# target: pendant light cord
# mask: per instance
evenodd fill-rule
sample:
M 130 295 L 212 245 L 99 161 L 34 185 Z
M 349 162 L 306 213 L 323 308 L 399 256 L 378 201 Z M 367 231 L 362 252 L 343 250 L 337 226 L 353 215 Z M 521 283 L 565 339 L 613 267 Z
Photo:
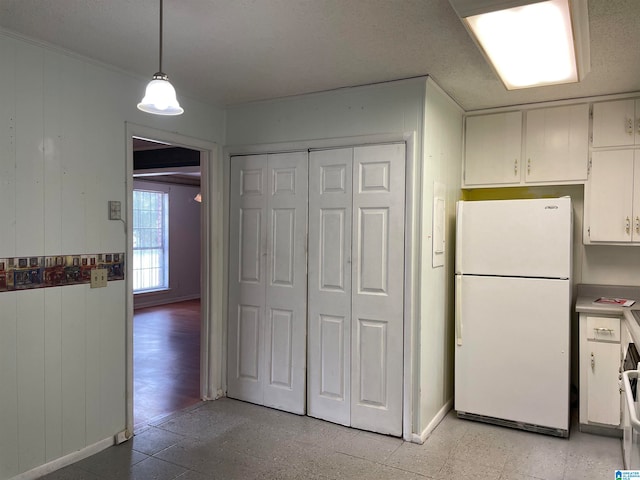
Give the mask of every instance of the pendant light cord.
M 159 73 L 163 73 L 162 67 L 163 49 L 163 0 L 159 0 L 160 4 L 159 38 Z

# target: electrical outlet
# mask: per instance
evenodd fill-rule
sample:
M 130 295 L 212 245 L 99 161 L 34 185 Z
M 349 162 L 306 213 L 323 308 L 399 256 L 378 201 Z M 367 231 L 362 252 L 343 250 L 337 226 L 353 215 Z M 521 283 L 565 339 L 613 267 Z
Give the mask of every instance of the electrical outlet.
M 97 268 L 91 270 L 91 280 L 90 284 L 91 288 L 97 288 L 106 287 L 107 285 L 108 274 L 108 270 L 104 268 Z

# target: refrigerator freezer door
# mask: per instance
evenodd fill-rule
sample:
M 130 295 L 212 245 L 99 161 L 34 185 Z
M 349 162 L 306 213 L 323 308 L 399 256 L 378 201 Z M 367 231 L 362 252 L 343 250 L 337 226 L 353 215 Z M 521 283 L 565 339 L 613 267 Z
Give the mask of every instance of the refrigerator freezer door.
M 569 386 L 570 284 L 568 280 L 461 276 L 456 281 L 456 295 L 462 300 L 457 310 L 461 341 L 455 345 L 455 410 L 463 412 L 564 430 L 569 430 Z
M 457 207 L 457 218 L 456 273 L 465 274 L 557 278 L 569 278 L 571 273 L 572 217 L 571 198 L 560 198 L 524 200 L 492 201 L 459 201 Z

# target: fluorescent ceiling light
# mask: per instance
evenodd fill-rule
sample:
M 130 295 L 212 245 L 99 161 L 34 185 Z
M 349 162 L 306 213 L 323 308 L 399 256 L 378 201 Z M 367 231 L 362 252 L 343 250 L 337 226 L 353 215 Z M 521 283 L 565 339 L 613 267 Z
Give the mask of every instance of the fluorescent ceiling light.
M 588 70 L 588 59 L 585 63 L 580 56 L 588 55 L 589 47 L 575 44 L 588 42 L 588 24 L 586 18 L 586 8 L 572 9 L 569 4 L 569 0 L 550 0 L 466 17 L 464 20 L 508 90 L 546 85 L 578 82 Z M 574 18 L 572 25 L 572 15 L 585 17 L 581 19 Z

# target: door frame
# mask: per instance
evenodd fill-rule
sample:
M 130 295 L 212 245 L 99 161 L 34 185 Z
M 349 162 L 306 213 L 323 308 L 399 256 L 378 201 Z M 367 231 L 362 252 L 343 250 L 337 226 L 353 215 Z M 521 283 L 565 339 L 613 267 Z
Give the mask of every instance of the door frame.
M 125 219 L 133 219 L 133 137 L 145 138 L 199 151 L 200 155 L 201 183 L 201 288 L 200 396 L 204 401 L 218 398 L 223 395 L 223 382 L 221 360 L 223 353 L 222 329 L 224 325 L 225 281 L 223 274 L 224 242 L 222 188 L 224 171 L 218 145 L 216 143 L 195 138 L 184 135 L 126 122 L 126 192 Z M 133 221 L 125 221 L 126 237 L 126 318 L 126 434 L 127 438 L 133 435 L 133 324 L 134 301 L 132 280 L 133 276 Z
M 223 181 L 225 247 L 223 251 L 228 252 L 229 233 L 230 179 L 230 164 L 232 156 L 292 152 L 297 151 L 338 148 L 404 142 L 406 147 L 405 154 L 405 202 L 404 327 L 403 352 L 403 412 L 402 417 L 403 431 L 402 438 L 407 441 L 415 441 L 415 434 L 418 430 L 419 378 L 415 378 L 418 371 L 419 359 L 418 345 L 419 319 L 419 303 L 420 238 L 419 211 L 421 175 L 417 154 L 416 131 L 370 135 L 324 139 L 239 146 L 227 146 L 223 150 L 224 183 Z M 224 281 L 224 311 L 222 331 L 223 343 L 220 362 L 222 366 L 222 383 L 225 395 L 227 386 L 226 370 L 227 338 L 228 282 Z M 228 255 L 224 255 L 223 278 L 228 279 Z

